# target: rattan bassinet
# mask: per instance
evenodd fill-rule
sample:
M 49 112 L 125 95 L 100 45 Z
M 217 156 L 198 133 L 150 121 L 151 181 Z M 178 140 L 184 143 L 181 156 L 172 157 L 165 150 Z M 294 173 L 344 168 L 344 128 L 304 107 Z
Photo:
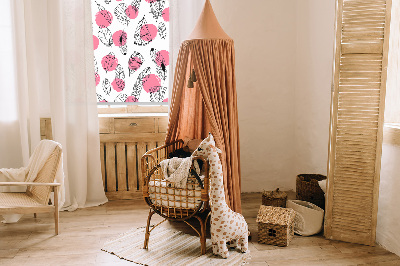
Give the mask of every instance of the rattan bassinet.
M 193 164 L 185 187 L 177 187 L 172 183 L 164 180 L 160 165 L 161 161 L 169 158 L 169 154 L 174 151 L 183 147 L 183 140 L 178 140 L 169 144 L 156 148 L 145 153 L 142 157 L 141 161 L 143 192 L 143 196 L 146 203 L 150 206 L 150 210 L 147 222 L 146 232 L 144 244 L 144 248 L 148 249 L 148 245 L 150 233 L 158 224 L 150 229 L 150 223 L 152 215 L 156 213 L 165 218 L 164 220 L 181 221 L 185 222 L 199 234 L 200 238 L 202 254 L 205 254 L 206 228 L 207 219 L 210 217 L 209 206 L 209 195 L 208 193 L 209 183 L 208 162 L 202 157 L 197 156 L 192 158 L 192 161 L 197 160 L 202 160 L 202 178 L 193 170 Z M 196 218 L 200 223 L 201 230 L 200 232 L 192 225 L 187 221 L 191 218 Z

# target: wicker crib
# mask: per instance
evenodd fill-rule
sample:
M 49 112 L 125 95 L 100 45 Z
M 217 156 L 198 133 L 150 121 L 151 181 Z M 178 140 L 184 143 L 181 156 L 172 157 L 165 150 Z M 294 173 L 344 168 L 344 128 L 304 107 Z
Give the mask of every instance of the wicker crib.
M 192 158 L 192 164 L 190 173 L 185 187 L 177 187 L 172 183 L 165 180 L 161 171 L 160 162 L 165 159 L 169 159 L 169 154 L 174 151 L 183 147 L 183 140 L 178 140 L 169 144 L 150 150 L 143 155 L 141 161 L 142 177 L 143 185 L 142 189 L 145 202 L 150 206 L 150 210 L 147 222 L 144 248 L 147 249 L 149 240 L 150 232 L 157 226 L 166 220 L 179 221 L 183 221 L 196 231 L 200 237 L 201 249 L 203 255 L 206 251 L 206 223 L 210 216 L 209 207 L 209 196 L 208 192 L 209 184 L 208 162 L 203 157 L 197 156 Z M 164 220 L 150 229 L 151 216 L 156 213 L 165 218 Z M 199 176 L 194 170 L 193 165 L 193 160 L 200 160 L 203 162 L 202 169 L 203 176 Z M 192 225 L 187 221 L 192 218 L 196 218 L 199 221 L 201 230 L 200 232 Z

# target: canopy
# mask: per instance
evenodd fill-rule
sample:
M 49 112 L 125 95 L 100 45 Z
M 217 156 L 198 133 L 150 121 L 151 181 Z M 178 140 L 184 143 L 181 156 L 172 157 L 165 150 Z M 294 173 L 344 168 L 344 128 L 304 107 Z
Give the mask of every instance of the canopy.
M 217 147 L 222 150 L 221 160 L 223 169 L 226 200 L 231 209 L 237 212 L 241 212 L 241 190 L 239 136 L 236 87 L 235 76 L 235 56 L 233 40 L 223 31 L 217 20 L 210 4 L 207 0 L 205 6 L 196 26 L 190 37 L 192 39 L 184 41 L 181 45 L 176 65 L 172 95 L 170 103 L 170 111 L 169 124 L 166 139 L 166 144 L 178 139 L 190 138 L 195 139 L 204 139 L 210 131 L 215 139 Z M 189 78 L 192 74 L 193 69 L 196 77 L 190 81 L 195 81 L 194 86 L 188 85 Z

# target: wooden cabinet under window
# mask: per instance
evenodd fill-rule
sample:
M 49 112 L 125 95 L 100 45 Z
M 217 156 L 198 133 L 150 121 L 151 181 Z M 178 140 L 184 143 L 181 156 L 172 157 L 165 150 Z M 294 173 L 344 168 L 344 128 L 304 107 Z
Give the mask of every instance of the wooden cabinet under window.
M 117 116 L 104 115 L 99 118 L 100 141 L 101 157 L 101 168 L 105 191 L 109 200 L 141 198 L 141 184 L 140 177 L 141 169 L 140 160 L 142 155 L 147 151 L 164 144 L 168 121 L 167 115 L 163 116 L 131 116 L 133 115 Z

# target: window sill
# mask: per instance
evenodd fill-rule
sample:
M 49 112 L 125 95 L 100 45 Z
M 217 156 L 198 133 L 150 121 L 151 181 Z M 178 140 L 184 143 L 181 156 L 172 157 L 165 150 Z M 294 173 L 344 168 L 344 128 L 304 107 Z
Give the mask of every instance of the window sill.
M 116 113 L 114 114 L 99 114 L 98 117 L 110 117 L 121 118 L 138 117 L 161 117 L 168 116 L 168 113 Z
M 124 117 L 139 116 L 168 116 L 168 105 L 141 105 L 143 106 L 137 105 L 130 105 L 126 106 L 116 105 L 109 106 L 98 106 L 98 113 L 99 117 L 113 117 L 120 116 Z

